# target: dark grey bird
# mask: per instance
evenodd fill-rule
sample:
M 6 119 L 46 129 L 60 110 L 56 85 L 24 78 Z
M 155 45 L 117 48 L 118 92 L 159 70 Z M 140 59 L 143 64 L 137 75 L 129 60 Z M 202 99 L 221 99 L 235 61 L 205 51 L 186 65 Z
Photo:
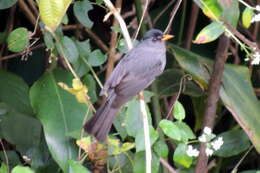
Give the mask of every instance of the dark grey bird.
M 100 95 L 107 95 L 106 99 L 93 116 L 84 126 L 85 131 L 90 134 L 96 137 L 97 140 L 101 142 L 105 140 L 111 128 L 113 121 L 114 117 L 121 107 L 134 96 L 138 94 L 142 90 L 146 88 L 154 81 L 156 77 L 162 73 L 165 67 L 166 61 L 166 49 L 164 41 L 169 39 L 173 37 L 172 35 L 164 35 L 160 30 L 156 29 L 151 29 L 146 33 L 141 41 L 131 50 L 123 57 L 114 70 L 106 82 L 102 90 L 101 91 Z

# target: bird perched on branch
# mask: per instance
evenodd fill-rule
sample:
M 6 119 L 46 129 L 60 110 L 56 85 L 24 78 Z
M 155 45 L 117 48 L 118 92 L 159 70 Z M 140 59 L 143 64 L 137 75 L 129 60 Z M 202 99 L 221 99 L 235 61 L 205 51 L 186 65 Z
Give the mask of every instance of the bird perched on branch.
M 121 107 L 134 96 L 138 94 L 142 90 L 146 88 L 154 81 L 156 77 L 162 73 L 165 67 L 166 61 L 166 49 L 164 41 L 172 38 L 172 35 L 164 35 L 160 30 L 156 29 L 151 29 L 146 33 L 141 41 L 131 50 L 123 57 L 114 70 L 106 82 L 103 89 L 101 91 L 100 95 L 107 95 L 106 99 L 103 104 L 99 107 L 97 111 L 94 115 L 84 126 L 85 131 L 92 135 L 96 137 L 97 140 L 101 142 L 105 140 L 111 128 L 113 121 L 114 117 Z

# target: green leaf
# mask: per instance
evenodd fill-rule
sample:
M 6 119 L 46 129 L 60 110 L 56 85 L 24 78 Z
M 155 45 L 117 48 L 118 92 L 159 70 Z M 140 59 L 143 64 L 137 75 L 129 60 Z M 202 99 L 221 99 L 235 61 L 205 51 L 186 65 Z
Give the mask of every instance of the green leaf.
M 19 166 L 15 166 L 17 167 L 13 168 L 11 173 L 34 173 L 34 171 L 28 167 Z
M 138 100 L 134 99 L 133 99 L 127 103 L 127 107 L 125 120 L 125 124 L 128 135 L 131 136 L 135 137 L 143 128 L 143 123 L 142 114 L 140 108 L 140 103 Z M 151 124 L 151 117 L 150 112 L 147 106 L 146 105 L 146 110 L 148 114 L 149 124 Z
M 194 0 L 202 10 L 205 15 L 212 19 L 217 19 L 221 16 L 222 10 L 220 4 L 219 5 L 218 0 Z
M 176 149 L 175 149 L 173 158 L 174 162 L 175 162 L 185 167 L 185 168 L 189 168 L 191 166 L 193 159 L 193 158 L 188 156 L 186 152 L 188 147 L 186 147 L 188 146 L 182 143 L 181 143 L 179 144 L 178 145 Z
M 179 122 L 174 122 L 174 123 L 178 128 L 180 132 L 181 136 L 181 141 L 186 142 L 188 142 L 189 139 L 195 139 L 196 137 L 191 129 L 186 123 L 182 122 L 181 122 L 177 121 Z
M 168 157 L 169 150 L 167 145 L 164 141 L 160 140 L 159 140 L 154 144 L 153 148 L 156 153 L 159 157 L 166 158 Z
M 165 135 L 166 135 L 171 138 L 176 140 L 179 141 L 181 140 L 181 133 L 179 128 L 171 121 L 164 119 L 165 120 L 161 120 L 159 124 L 159 125 L 163 131 Z
M 249 28 L 251 24 L 252 17 L 254 16 L 254 13 L 252 9 L 247 7 L 246 7 L 243 12 L 242 15 L 242 23 L 245 28 Z
M 90 71 L 89 67 L 84 61 L 83 57 L 80 56 L 75 63 L 74 61 L 73 63 L 73 67 L 76 73 L 79 77 L 83 77 L 85 75 Z
M 115 118 L 113 122 L 113 124 L 117 131 L 120 135 L 122 139 L 125 139 L 127 135 L 126 126 L 125 119 L 126 121 L 126 109 L 123 107 L 119 112 Z
M 0 10 L 3 9 L 9 8 L 14 5 L 17 1 L 18 0 L 0 0 Z
M 51 32 L 54 32 L 61 22 L 71 2 L 71 0 L 39 0 L 38 3 L 41 20 L 44 22 L 45 26 L 46 29 Z
M 182 121 L 185 117 L 185 110 L 182 104 L 177 100 L 174 105 L 174 106 L 173 112 L 174 118 L 180 121 Z
M 185 74 L 184 72 L 178 69 L 167 69 L 157 78 L 155 82 L 157 86 L 159 95 L 167 96 L 171 96 L 174 94 L 178 93 L 180 89 L 180 83 L 182 79 L 182 78 Z M 202 89 L 197 86 L 193 81 L 186 80 L 185 83 L 185 89 L 183 92 L 188 95 L 195 96 L 193 97 L 201 96 L 203 93 Z
M 16 146 L 16 148 L 22 155 L 26 155 L 29 150 L 40 143 L 41 129 L 41 125 L 39 121 L 29 116 L 24 115 L 16 112 L 12 110 L 11 109 L 8 113 L 3 116 L 0 117 L 0 122 L 1 120 L 0 126 L 1 132 L 3 136 L 7 141 Z M 22 131 L 22 136 L 21 134 Z
M 145 173 L 145 152 L 139 152 L 135 154 L 134 160 L 134 164 L 133 173 Z M 152 154 L 152 173 L 158 173 L 159 167 L 159 159 L 153 152 Z
M 91 53 L 89 56 L 89 57 L 88 61 L 91 66 L 99 66 L 101 65 L 106 61 L 107 57 L 107 56 L 102 53 L 99 49 L 97 49 L 92 52 Z
M 75 44 L 74 41 L 69 38 L 70 37 L 64 36 L 61 40 L 62 45 L 63 49 L 64 52 L 66 56 L 71 63 L 75 63 L 78 59 L 79 53 Z
M 136 148 L 136 152 L 143 151 L 145 150 L 145 148 L 144 135 L 143 128 L 136 136 L 135 140 Z M 156 131 L 151 125 L 149 129 L 150 141 L 150 145 L 152 146 L 157 139 L 158 139 L 159 135 L 157 131 Z
M 21 27 L 14 30 L 9 34 L 7 39 L 8 49 L 13 52 L 20 52 L 24 50 L 29 46 L 29 33 L 27 29 L 22 27 Z
M 73 10 L 74 14 L 80 23 L 84 25 L 85 27 L 90 28 L 93 26 L 93 22 L 89 19 L 88 13 L 92 8 L 93 10 L 93 8 L 90 1 L 86 0 L 82 0 L 84 1 L 77 1 L 74 3 Z
M 87 87 L 88 89 L 88 96 L 90 96 L 91 102 L 94 103 L 97 101 L 96 87 L 96 83 L 93 77 L 91 76 L 93 75 L 87 74 L 85 77 L 84 75 L 83 82 Z
M 76 44 L 78 51 L 80 55 L 81 56 L 85 58 L 88 58 L 91 52 L 90 40 L 89 42 L 89 40 L 81 41 L 81 42 L 77 40 L 76 39 Z
M 194 42 L 194 43 L 199 44 L 203 44 L 211 42 L 215 40 L 223 33 L 224 33 L 224 27 L 221 23 L 214 21 L 213 22 L 202 29 L 196 37 L 195 41 Z
M 32 105 L 37 115 L 43 126 L 45 138 L 48 146 L 53 158 L 59 165 L 65 173 L 69 172 L 69 166 L 66 162 L 70 159 L 77 159 L 77 149 L 75 144 L 70 137 L 65 135 L 70 132 L 82 129 L 82 124 L 84 116 L 87 110 L 86 105 L 79 103 L 74 96 L 61 88 L 56 84 L 59 82 L 63 82 L 67 84 L 71 84 L 72 78 L 71 74 L 62 70 L 58 69 L 52 72 L 47 72 L 36 82 L 35 82 L 30 91 L 30 96 Z
M 227 22 L 234 27 L 236 27 L 238 22 L 239 16 L 240 18 L 239 1 L 235 1 L 220 0 L 218 1 L 221 6 L 223 10 L 222 15 L 221 13 L 221 18 L 222 18 Z
M 0 169 L 0 173 L 8 173 L 8 169 L 7 165 L 3 162 L 2 161 Z
M 246 150 L 250 147 L 250 142 L 248 137 L 243 130 L 231 130 L 226 132 L 225 132 L 217 136 L 216 139 L 219 137 L 222 137 L 224 142 L 220 149 L 213 153 L 216 155 L 222 157 L 229 157 L 237 155 Z
M 152 102 L 151 101 L 151 97 L 155 96 L 154 95 L 154 93 L 150 91 L 146 90 L 143 91 L 144 95 L 144 99 L 146 103 Z
M 252 86 L 250 78 L 250 73 L 248 68 L 242 66 L 234 65 L 225 65 L 225 68 L 222 80 L 222 84 L 220 90 L 220 96 L 223 102 L 227 109 L 231 112 L 233 116 L 244 130 L 247 134 L 254 145 L 258 152 L 260 152 L 260 133 L 259 129 L 260 125 L 260 121 L 259 117 L 260 113 L 260 106 Z M 209 76 L 209 71 L 211 71 L 213 62 L 210 60 L 188 51 L 175 46 L 171 44 L 170 50 L 175 56 L 178 62 L 183 69 L 192 75 L 194 80 L 207 87 Z M 204 68 L 207 67 L 207 69 Z
M 19 77 L 14 74 L 10 73 L 0 69 L 0 84 L 1 82 L 0 89 L 0 101 L 6 103 L 17 111 L 23 113 L 27 115 L 32 115 L 33 113 L 33 111 L 30 104 L 29 97 L 29 88 L 27 84 Z
M 90 171 L 78 162 L 73 160 L 68 160 L 68 164 L 70 165 L 71 169 L 70 168 L 70 173 L 92 173 Z
M 54 41 L 52 35 L 48 32 L 44 32 L 44 38 L 43 36 L 45 44 L 46 45 L 48 49 L 54 49 L 55 47 Z
M 242 171 L 238 173 L 260 173 L 260 170 L 245 170 L 247 171 Z

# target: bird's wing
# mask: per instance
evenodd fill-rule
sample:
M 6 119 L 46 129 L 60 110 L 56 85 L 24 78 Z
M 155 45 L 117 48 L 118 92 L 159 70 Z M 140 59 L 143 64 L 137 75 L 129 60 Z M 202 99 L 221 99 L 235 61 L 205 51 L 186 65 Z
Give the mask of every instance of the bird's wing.
M 159 54 L 156 51 L 158 50 L 152 50 L 148 48 L 145 48 L 140 44 L 127 53 L 122 59 L 116 67 L 105 84 L 103 89 L 100 94 L 102 95 L 106 93 L 109 94 L 109 90 L 115 88 L 119 93 L 123 93 L 129 90 L 128 93 L 135 95 L 141 90 L 147 87 L 154 79 L 158 75 L 162 72 L 162 65 L 164 68 L 165 62 L 160 61 L 163 59 L 160 57 L 165 57 L 165 53 Z

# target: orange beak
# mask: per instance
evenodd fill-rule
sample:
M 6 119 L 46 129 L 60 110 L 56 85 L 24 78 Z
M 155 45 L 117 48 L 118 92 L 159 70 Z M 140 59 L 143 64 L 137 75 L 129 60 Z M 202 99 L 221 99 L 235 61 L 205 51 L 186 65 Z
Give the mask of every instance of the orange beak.
M 173 38 L 175 37 L 172 35 L 167 34 L 163 35 L 163 36 L 161 40 L 161 41 L 165 41 Z

